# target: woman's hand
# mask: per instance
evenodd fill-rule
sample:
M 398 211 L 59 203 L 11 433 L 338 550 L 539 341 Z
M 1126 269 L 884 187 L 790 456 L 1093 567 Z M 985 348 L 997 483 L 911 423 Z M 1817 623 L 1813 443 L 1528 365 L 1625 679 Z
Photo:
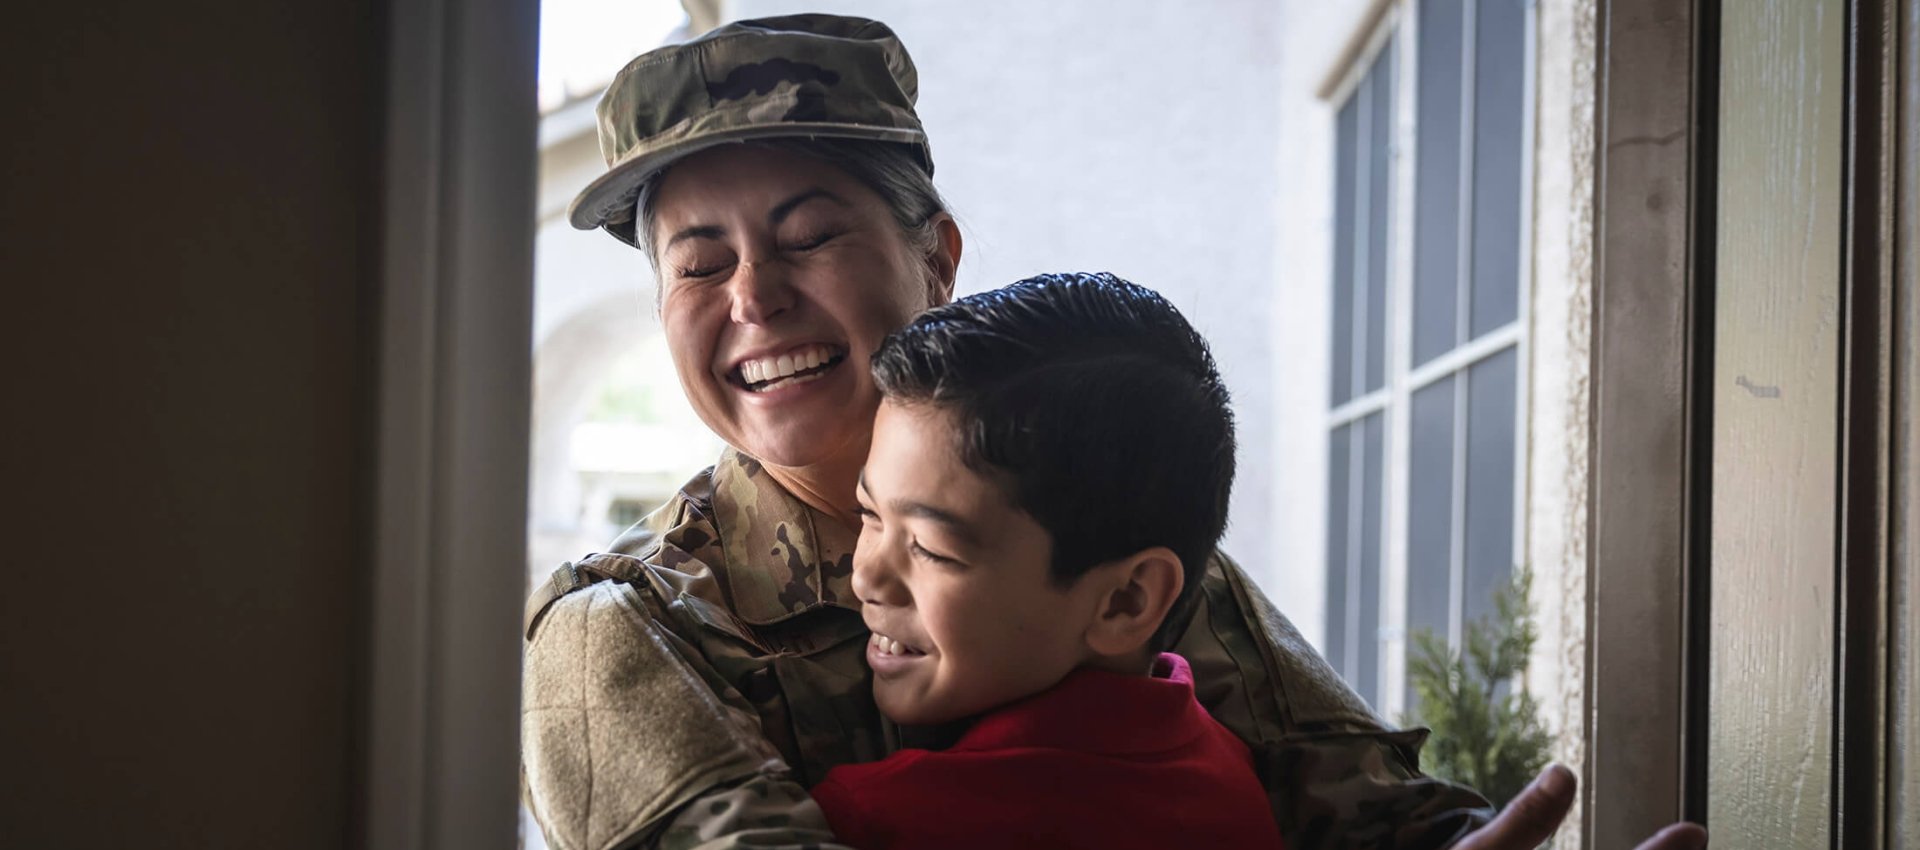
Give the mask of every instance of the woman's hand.
M 1452 850 L 1531 850 L 1547 840 L 1565 817 L 1575 798 L 1577 781 L 1570 770 L 1558 764 L 1548 767 L 1492 821 L 1454 846 Z M 1707 846 L 1707 834 L 1704 828 L 1692 823 L 1677 823 L 1667 827 L 1638 846 L 1637 850 L 1700 850 Z

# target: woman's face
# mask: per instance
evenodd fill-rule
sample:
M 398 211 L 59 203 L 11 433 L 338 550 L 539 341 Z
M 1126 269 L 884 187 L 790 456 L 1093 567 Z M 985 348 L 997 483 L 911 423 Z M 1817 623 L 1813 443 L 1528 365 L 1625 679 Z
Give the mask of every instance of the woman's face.
M 662 321 L 680 380 L 697 414 L 726 442 L 763 461 L 785 467 L 803 467 L 851 455 L 855 464 L 863 454 L 879 397 L 868 372 L 869 357 L 884 336 L 945 297 L 948 285 L 912 250 L 881 197 L 845 172 L 812 157 L 764 148 L 726 146 L 688 157 L 670 170 L 655 191 L 653 239 L 658 251 Z

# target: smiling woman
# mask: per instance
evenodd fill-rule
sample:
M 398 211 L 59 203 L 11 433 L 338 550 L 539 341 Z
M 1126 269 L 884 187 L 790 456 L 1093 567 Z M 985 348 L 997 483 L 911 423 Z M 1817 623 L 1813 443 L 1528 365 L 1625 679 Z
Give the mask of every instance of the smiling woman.
M 848 424 L 876 407 L 879 397 L 866 370 L 845 364 L 865 364 L 883 337 L 918 312 L 949 299 L 961 247 L 959 232 L 928 183 L 913 205 L 936 210 L 915 220 L 907 202 L 888 203 L 878 189 L 828 160 L 766 144 L 718 148 L 692 155 L 667 171 L 641 201 L 647 242 L 660 235 L 661 314 L 683 388 L 697 413 L 722 439 L 758 458 L 776 480 L 811 506 L 852 525 L 851 480 L 866 456 L 865 428 Z M 863 161 L 889 161 L 895 169 L 911 167 L 904 154 L 882 148 Z M 937 249 L 916 254 L 910 233 L 932 231 Z M 814 151 L 854 148 L 855 142 L 814 142 Z
M 875 761 L 927 732 L 887 723 L 876 709 L 869 662 L 933 654 L 936 637 L 898 628 L 876 655 L 854 581 L 857 477 L 869 453 L 880 395 L 868 366 L 881 341 L 919 312 L 949 301 L 961 252 L 961 235 L 931 186 L 932 158 L 914 106 L 919 82 L 911 59 L 886 25 L 858 18 L 805 15 L 740 22 L 638 58 L 617 76 L 598 110 L 608 170 L 574 200 L 569 220 L 643 249 L 660 274 L 659 314 L 681 386 L 701 420 L 731 446 L 714 465 L 601 553 L 562 566 L 529 603 L 523 755 L 529 806 L 555 847 L 606 847 L 648 837 L 673 846 L 826 846 L 834 839 L 805 791 L 836 766 Z M 1480 821 L 1483 801 L 1469 791 L 1422 778 L 1410 761 L 1422 734 L 1386 731 L 1229 558 L 1191 552 L 1188 563 L 1206 562 L 1191 612 L 1167 630 L 1190 665 L 1201 702 L 1268 765 L 1270 808 L 1281 831 L 1300 844 L 1434 845 Z M 1003 518 L 978 536 L 1015 543 L 1020 517 Z M 1043 613 L 1051 595 L 1009 597 L 1000 608 Z M 942 718 L 971 708 L 942 699 Z M 976 630 L 1000 642 L 1018 634 Z

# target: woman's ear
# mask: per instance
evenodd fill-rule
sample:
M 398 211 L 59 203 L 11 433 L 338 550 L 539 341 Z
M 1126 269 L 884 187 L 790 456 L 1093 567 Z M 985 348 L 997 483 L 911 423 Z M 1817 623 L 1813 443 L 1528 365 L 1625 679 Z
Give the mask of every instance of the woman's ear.
M 947 212 L 935 213 L 931 223 L 935 231 L 936 243 L 932 251 L 926 258 L 930 273 L 929 278 L 928 307 L 936 307 L 949 303 L 953 296 L 958 266 L 963 250 L 963 239 L 956 220 Z
M 1184 587 L 1185 573 L 1180 559 L 1167 547 L 1151 547 L 1095 569 L 1105 579 L 1100 583 L 1104 588 L 1094 619 L 1087 632 L 1088 647 L 1096 654 L 1109 657 L 1123 657 L 1143 650 L 1157 631 Z

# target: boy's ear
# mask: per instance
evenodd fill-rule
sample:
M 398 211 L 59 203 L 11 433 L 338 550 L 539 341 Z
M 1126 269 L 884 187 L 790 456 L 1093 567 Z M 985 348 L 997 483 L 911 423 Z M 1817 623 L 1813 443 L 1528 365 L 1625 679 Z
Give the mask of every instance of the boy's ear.
M 1140 651 L 1147 645 L 1164 620 L 1184 586 L 1185 572 L 1179 558 L 1167 547 L 1152 547 L 1097 568 L 1102 577 L 1103 594 L 1099 601 L 1094 620 L 1086 632 L 1089 649 L 1102 656 L 1119 657 Z
M 936 213 L 933 220 L 936 236 L 936 243 L 933 250 L 926 258 L 930 273 L 929 280 L 928 307 L 937 307 L 952 301 L 957 275 L 957 269 L 963 250 L 963 239 L 956 220 L 948 212 Z

